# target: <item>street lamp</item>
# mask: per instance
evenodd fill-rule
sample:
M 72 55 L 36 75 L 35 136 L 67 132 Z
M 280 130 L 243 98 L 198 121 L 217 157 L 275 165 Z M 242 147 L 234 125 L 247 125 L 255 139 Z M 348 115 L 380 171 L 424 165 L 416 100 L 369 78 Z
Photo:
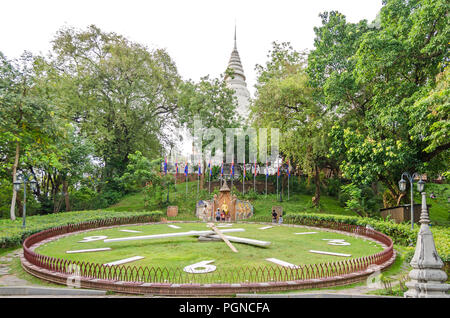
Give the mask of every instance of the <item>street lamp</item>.
M 37 181 L 33 180 L 29 181 L 29 176 L 25 174 L 18 174 L 15 182 L 13 182 L 14 186 L 14 189 L 16 192 L 19 191 L 22 184 L 24 185 L 24 193 L 23 214 L 23 222 L 22 227 L 25 228 L 26 224 L 26 195 L 27 183 L 30 183 L 30 187 L 33 192 L 36 188 Z
M 424 189 L 425 182 L 423 181 L 421 176 L 417 173 L 413 173 L 412 177 L 408 172 L 404 172 L 401 177 L 401 179 L 399 182 L 399 188 L 402 192 L 406 191 L 406 187 L 407 183 L 404 179 L 405 176 L 409 181 L 410 183 L 411 209 L 411 227 L 413 230 L 414 226 L 414 212 L 413 203 L 414 205 L 413 196 L 413 184 L 414 180 L 416 177 L 420 177 L 420 179 L 417 184 L 417 188 L 420 193 L 422 193 Z

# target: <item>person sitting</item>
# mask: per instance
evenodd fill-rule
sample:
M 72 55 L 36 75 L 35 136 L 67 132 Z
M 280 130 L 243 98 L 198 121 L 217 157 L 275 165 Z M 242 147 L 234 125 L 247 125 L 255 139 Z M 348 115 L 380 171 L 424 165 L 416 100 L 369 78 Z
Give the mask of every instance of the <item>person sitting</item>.
M 223 210 L 220 215 L 221 219 L 221 221 L 225 221 L 225 213 Z
M 430 195 L 430 198 L 435 199 L 436 197 L 436 196 L 433 191 Z

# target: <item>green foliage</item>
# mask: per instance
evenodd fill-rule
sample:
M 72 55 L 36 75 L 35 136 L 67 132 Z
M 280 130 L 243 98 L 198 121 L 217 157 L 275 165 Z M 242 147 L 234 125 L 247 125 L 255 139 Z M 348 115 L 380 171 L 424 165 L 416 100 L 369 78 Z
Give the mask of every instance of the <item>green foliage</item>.
M 333 163 L 327 159 L 328 147 L 328 133 L 332 118 L 313 97 L 313 90 L 309 84 L 310 80 L 305 68 L 305 61 L 302 54 L 293 50 L 288 43 L 278 44 L 274 42 L 272 50 L 269 55 L 270 59 L 264 67 L 256 67 L 259 73 L 256 97 L 251 108 L 252 116 L 255 127 L 274 127 L 279 128 L 283 138 L 280 139 L 280 150 L 284 158 L 288 159 L 308 175 L 314 175 L 316 185 L 313 203 L 319 206 L 320 198 L 320 169 L 333 167 Z
M 108 181 L 113 181 L 113 177 L 120 176 L 124 171 L 128 162 L 128 155 L 140 150 L 146 157 L 153 159 L 159 155 L 162 128 L 173 122 L 176 105 L 177 88 L 180 80 L 174 63 L 166 52 L 160 49 L 152 51 L 143 46 L 114 33 L 107 33 L 92 25 L 82 32 L 71 28 L 64 28 L 59 31 L 53 42 L 54 55 L 48 63 L 54 71 L 50 80 L 55 87 L 56 97 L 69 116 L 78 122 L 82 134 L 95 142 L 95 151 L 98 157 L 102 158 L 105 165 L 104 176 Z
M 360 216 L 364 217 L 376 215 L 375 213 L 380 209 L 377 203 L 377 196 L 373 192 L 371 188 L 366 186 L 360 187 L 352 183 L 341 186 L 342 192 L 342 198 L 345 198 L 345 204 L 346 208 L 356 213 Z
M 130 212 L 100 211 L 68 212 L 51 214 L 49 215 L 39 215 L 27 217 L 27 224 L 26 229 L 22 229 L 22 223 L 20 219 L 14 221 L 10 220 L 0 220 L 0 247 L 4 248 L 16 246 L 22 243 L 25 238 L 35 233 L 54 227 L 65 225 L 97 220 L 104 220 L 112 218 L 119 218 L 137 216 L 152 216 L 157 222 L 163 214 L 157 211 L 151 212 Z
M 403 171 L 416 171 L 429 174 L 444 172 L 448 165 L 448 105 L 447 73 L 443 73 L 448 57 L 447 43 L 450 32 L 448 11 L 450 5 L 445 1 L 413 0 L 386 0 L 376 21 L 370 24 L 363 20 L 356 24 L 347 22 L 344 15 L 334 11 L 321 14 L 322 26 L 315 29 L 315 48 L 308 56 L 308 71 L 315 98 L 338 115 L 330 132 L 331 142 L 330 160 L 336 161 L 344 176 L 359 187 L 380 181 L 384 184 L 390 197 L 386 202 L 395 201 L 402 196 L 397 187 L 398 178 Z

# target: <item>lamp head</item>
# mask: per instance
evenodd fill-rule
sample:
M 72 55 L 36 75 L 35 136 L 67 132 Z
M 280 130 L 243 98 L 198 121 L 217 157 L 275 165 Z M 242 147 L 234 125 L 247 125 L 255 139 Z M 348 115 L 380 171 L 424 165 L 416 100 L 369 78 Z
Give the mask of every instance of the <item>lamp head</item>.
M 31 182 L 30 180 L 30 187 L 32 191 L 35 191 L 36 189 L 37 182 L 36 180 L 32 180 Z
M 13 182 L 14 188 L 14 189 L 16 192 L 20 190 L 20 187 L 22 183 L 21 181 L 15 181 Z
M 417 184 L 417 188 L 420 193 L 424 191 L 425 182 L 421 179 L 420 179 Z
M 399 182 L 399 187 L 400 191 L 404 192 L 406 189 L 406 181 L 402 178 Z

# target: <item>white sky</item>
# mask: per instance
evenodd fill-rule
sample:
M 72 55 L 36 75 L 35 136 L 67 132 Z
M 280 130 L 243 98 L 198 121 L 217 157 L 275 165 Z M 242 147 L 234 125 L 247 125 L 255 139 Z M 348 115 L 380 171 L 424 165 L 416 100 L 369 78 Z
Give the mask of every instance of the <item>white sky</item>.
M 356 22 L 362 19 L 373 20 L 382 6 L 381 0 L 301 0 L 293 1 L 239 0 L 216 1 L 190 0 L 142 1 L 136 0 L 79 0 L 75 1 L 61 0 L 7 0 L 1 2 L 0 13 L 0 50 L 9 58 L 18 57 L 25 49 L 34 53 L 47 53 L 50 49 L 50 42 L 54 37 L 58 29 L 65 25 L 84 29 L 91 24 L 95 24 L 104 31 L 112 31 L 125 36 L 131 40 L 146 45 L 150 48 L 165 48 L 177 65 L 180 75 L 185 79 L 199 80 L 202 76 L 218 77 L 226 68 L 233 46 L 234 24 L 236 19 L 237 25 L 237 41 L 238 49 L 247 79 L 248 88 L 253 96 L 255 80 L 255 64 L 265 64 L 267 55 L 273 41 L 290 41 L 295 49 L 312 49 L 314 37 L 313 26 L 320 26 L 319 12 L 337 10 L 344 14 L 349 22 Z

